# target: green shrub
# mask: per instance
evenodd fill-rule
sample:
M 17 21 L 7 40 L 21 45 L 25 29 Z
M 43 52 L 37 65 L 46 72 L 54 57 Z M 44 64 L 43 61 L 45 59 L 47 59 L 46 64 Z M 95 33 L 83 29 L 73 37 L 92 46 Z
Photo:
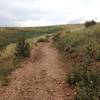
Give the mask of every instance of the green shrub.
M 95 25 L 96 23 L 96 21 L 92 20 L 90 21 L 86 21 L 85 23 L 85 27 L 89 27 Z
M 56 42 L 57 40 L 58 42 L 60 38 L 60 34 L 58 33 L 53 36 L 53 40 Z
M 14 62 L 13 57 L 11 57 L 4 59 L 2 58 L 0 62 L 0 87 L 2 85 L 3 86 L 8 85 L 9 81 L 8 76 L 12 71 L 19 67 L 20 67 L 18 63 L 18 62 L 14 64 Z M 6 64 L 5 62 L 6 59 Z
M 48 42 L 48 39 L 46 38 L 40 38 L 36 41 L 39 42 Z
M 76 89 L 76 94 L 74 100 L 100 100 L 100 72 L 96 72 L 96 71 L 89 70 L 88 66 L 82 65 L 80 66 L 78 66 L 74 67 L 72 71 L 69 75 L 68 79 L 68 83 L 71 85 L 75 85 Z
M 87 76 L 88 82 L 87 80 L 83 80 L 78 83 L 76 87 L 76 92 L 75 99 L 73 100 L 100 100 L 100 73 L 96 72 L 90 71 L 88 75 Z
M 85 66 L 81 66 L 77 65 L 79 66 L 74 66 L 71 73 L 69 74 L 68 79 L 68 83 L 71 85 L 77 85 L 77 83 L 79 83 L 81 81 L 86 79 L 88 72 L 86 67 Z
M 100 54 L 98 54 L 96 58 L 97 61 L 100 61 Z
M 27 43 L 24 37 L 21 37 L 18 41 L 17 45 L 16 46 L 15 56 L 19 58 L 29 57 L 30 55 L 30 48 L 28 42 Z
M 86 46 L 86 55 L 87 55 L 92 58 L 95 57 L 96 50 L 95 45 L 91 40 L 91 42 L 89 41 Z

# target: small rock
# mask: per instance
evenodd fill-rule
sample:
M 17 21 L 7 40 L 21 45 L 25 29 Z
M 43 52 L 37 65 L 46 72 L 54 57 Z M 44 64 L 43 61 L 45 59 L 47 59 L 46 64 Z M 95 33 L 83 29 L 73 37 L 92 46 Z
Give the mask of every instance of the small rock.
M 70 96 L 70 94 L 68 93 L 66 93 L 66 96 Z

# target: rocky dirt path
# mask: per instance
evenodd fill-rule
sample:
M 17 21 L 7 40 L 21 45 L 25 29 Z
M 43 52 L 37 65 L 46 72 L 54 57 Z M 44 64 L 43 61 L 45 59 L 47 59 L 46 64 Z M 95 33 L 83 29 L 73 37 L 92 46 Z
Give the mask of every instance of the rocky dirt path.
M 30 59 L 26 61 L 24 65 L 26 67 L 17 70 L 13 73 L 12 73 L 11 77 L 11 81 L 9 85 L 4 91 L 0 93 L 0 100 L 72 100 L 72 91 L 69 87 L 65 82 L 66 75 L 66 71 L 64 67 L 63 66 L 62 62 L 58 53 L 56 49 L 54 49 L 51 45 L 51 43 L 40 43 L 36 48 L 32 50 L 31 58 Z

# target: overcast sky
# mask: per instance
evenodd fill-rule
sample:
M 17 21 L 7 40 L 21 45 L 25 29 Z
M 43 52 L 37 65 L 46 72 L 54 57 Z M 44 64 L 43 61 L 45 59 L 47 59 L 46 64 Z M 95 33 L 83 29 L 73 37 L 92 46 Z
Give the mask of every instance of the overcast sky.
M 100 21 L 100 0 L 0 0 L 0 26 L 39 26 L 52 25 L 59 24 L 76 23 L 83 22 L 87 20 L 94 19 L 98 21 Z

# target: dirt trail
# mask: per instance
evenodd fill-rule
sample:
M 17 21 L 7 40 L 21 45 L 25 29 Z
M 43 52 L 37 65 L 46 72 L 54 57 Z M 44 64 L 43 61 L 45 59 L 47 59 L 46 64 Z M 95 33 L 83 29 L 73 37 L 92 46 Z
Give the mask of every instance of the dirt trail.
M 56 49 L 54 49 L 51 45 L 51 43 L 42 43 L 34 49 L 32 51 L 31 58 L 23 65 L 26 67 L 16 70 L 11 76 L 11 81 L 9 85 L 5 90 L 4 92 L 0 94 L 0 100 L 72 100 L 72 91 L 65 83 L 66 74 L 66 70 L 63 68 L 63 64 L 62 63 L 59 55 Z

